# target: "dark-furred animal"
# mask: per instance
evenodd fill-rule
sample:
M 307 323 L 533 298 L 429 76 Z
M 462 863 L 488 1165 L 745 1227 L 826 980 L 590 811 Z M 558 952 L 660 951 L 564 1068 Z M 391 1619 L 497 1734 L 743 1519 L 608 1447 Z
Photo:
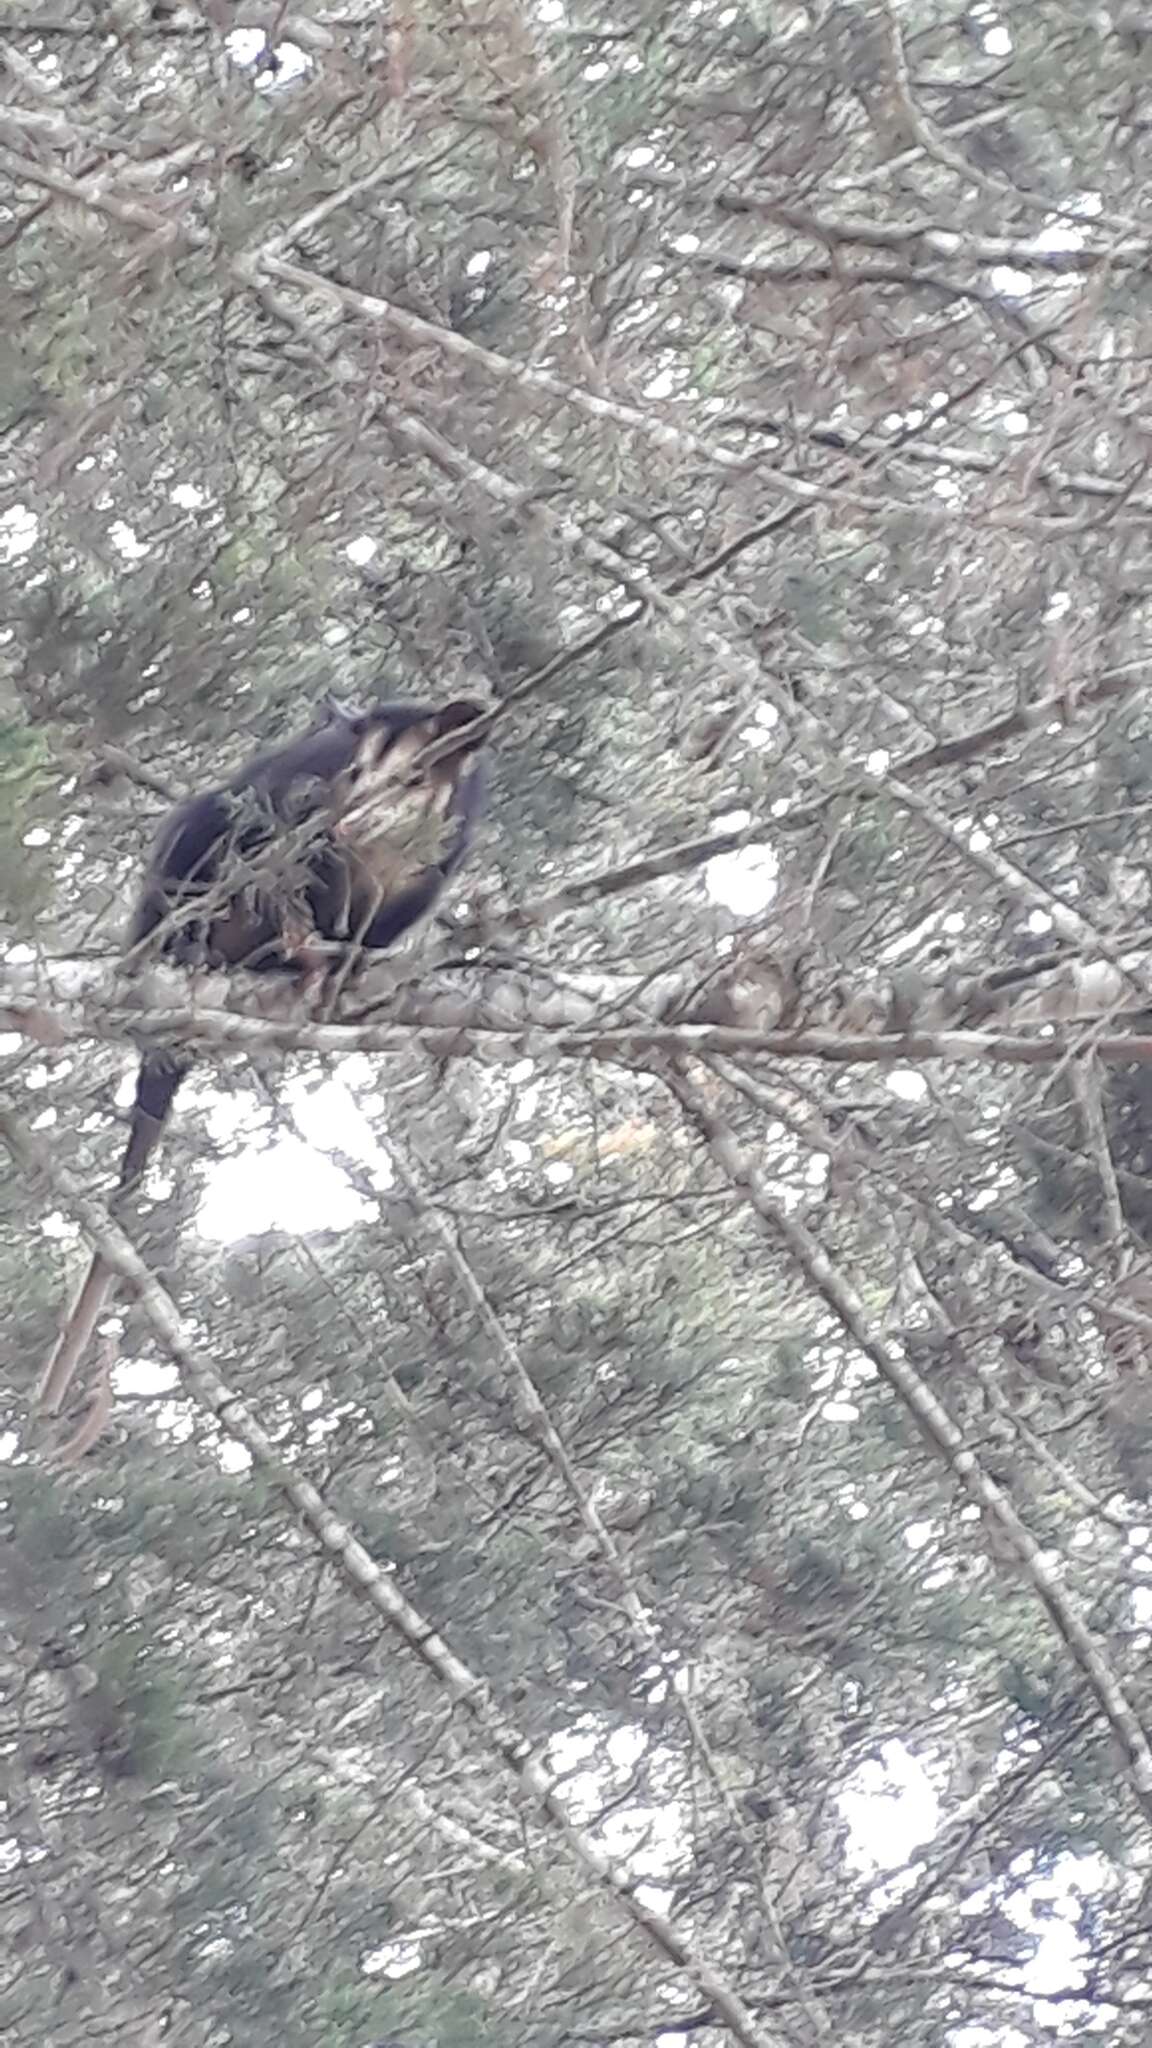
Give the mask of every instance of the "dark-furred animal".
M 382 703 L 359 715 L 331 702 L 324 723 L 284 746 L 256 755 L 227 784 L 181 801 L 161 824 L 126 936 L 126 953 L 155 952 L 181 964 L 295 975 L 306 985 L 349 973 L 364 955 L 388 950 L 428 914 L 467 854 L 487 788 L 481 705 L 460 699 L 440 708 L 420 703 Z M 178 1088 L 194 1062 L 176 1050 L 143 1054 L 117 1186 L 118 1200 L 138 1182 L 160 1137 Z M 35 1400 L 41 1412 L 56 1414 L 113 1287 L 113 1275 L 96 1255 L 42 1376 Z

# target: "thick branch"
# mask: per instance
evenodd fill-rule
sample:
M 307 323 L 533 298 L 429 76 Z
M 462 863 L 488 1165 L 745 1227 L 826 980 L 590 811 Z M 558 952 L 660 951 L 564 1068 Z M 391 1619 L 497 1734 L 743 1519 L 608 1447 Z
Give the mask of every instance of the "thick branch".
M 1072 1594 L 1063 1584 L 1004 1490 L 992 1479 L 945 1406 L 906 1357 L 872 1326 L 863 1302 L 802 1221 L 779 1203 L 728 1125 L 680 1072 L 669 1073 L 664 1077 L 721 1168 L 770 1236 L 784 1243 L 812 1290 L 821 1298 L 852 1341 L 909 1410 L 930 1443 L 989 1521 L 995 1524 L 1018 1559 L 1049 1618 L 1092 1691 L 1127 1763 L 1144 1816 L 1152 1820 L 1152 1753 L 1138 1715 Z
M 1136 1027 L 1147 1020 L 1125 974 L 1105 962 L 1064 960 L 1044 974 L 957 976 L 953 985 L 913 987 L 907 977 L 833 989 L 805 1007 L 785 960 L 751 948 L 706 980 L 701 964 L 652 978 L 566 973 L 558 985 L 540 970 L 476 969 L 468 986 L 432 965 L 418 979 L 398 962 L 374 971 L 380 995 L 355 1023 L 329 1023 L 286 1012 L 283 992 L 217 976 L 200 984 L 195 1001 L 173 970 L 156 969 L 131 980 L 83 960 L 0 970 L 0 1027 L 52 1048 L 88 1040 L 148 1047 L 176 1045 L 204 1056 L 305 1052 L 330 1055 L 397 1052 L 419 1046 L 436 1059 L 471 1056 L 503 1062 L 524 1057 L 624 1060 L 674 1052 L 871 1065 L 937 1060 L 1048 1067 L 1087 1053 L 1124 1064 L 1152 1062 L 1152 1037 Z M 997 1029 L 961 1028 L 951 1020 L 998 1012 L 1005 1024 Z M 1134 955 L 1130 972 L 1143 972 L 1148 964 Z
M 509 1771 L 544 1823 L 586 1875 L 647 1938 L 653 1949 L 687 1975 L 743 2048 L 773 2048 L 728 1982 L 697 1952 L 668 1917 L 642 1901 L 629 1874 L 602 1851 L 591 1836 L 573 1822 L 559 1796 L 556 1779 L 538 1759 L 535 1748 L 502 1711 L 489 1685 L 463 1662 L 423 1616 L 399 1593 L 394 1582 L 308 1480 L 282 1461 L 247 1405 L 222 1381 L 210 1359 L 187 1343 L 178 1309 L 126 1237 L 102 1210 L 84 1197 L 70 1175 L 53 1164 L 18 1120 L 0 1111 L 0 1140 L 21 1172 L 44 1186 L 54 1202 L 78 1222 L 88 1240 L 135 1295 L 162 1349 L 176 1367 L 185 1392 L 243 1446 L 340 1573 L 404 1643 L 467 1718 L 490 1753 Z

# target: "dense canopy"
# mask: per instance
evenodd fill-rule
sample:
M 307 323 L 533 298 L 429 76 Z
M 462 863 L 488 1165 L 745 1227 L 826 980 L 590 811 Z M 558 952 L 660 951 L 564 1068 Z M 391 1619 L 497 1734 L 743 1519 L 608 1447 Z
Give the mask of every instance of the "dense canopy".
M 1152 712 L 1147 691 L 1152 520 L 1152 14 L 1123 0 L 733 0 L 314 0 L 6 0 L 0 18 L 0 986 L 2 1593 L 0 2033 L 15 2048 L 1036 2048 L 1072 2038 L 1135 2048 L 1152 2025 L 1152 1264 Z M 116 974 L 119 933 L 150 835 L 169 801 L 309 723 L 323 702 L 479 694 L 491 711 L 495 780 L 474 859 L 436 922 L 336 1024 L 264 1012 L 250 988 Z M 30 1389 L 90 1245 L 112 1245 L 125 1283 L 62 1437 L 29 1418 Z M 107 1210 L 138 1047 L 192 1046 L 199 1062 L 146 1190 L 117 1225 Z

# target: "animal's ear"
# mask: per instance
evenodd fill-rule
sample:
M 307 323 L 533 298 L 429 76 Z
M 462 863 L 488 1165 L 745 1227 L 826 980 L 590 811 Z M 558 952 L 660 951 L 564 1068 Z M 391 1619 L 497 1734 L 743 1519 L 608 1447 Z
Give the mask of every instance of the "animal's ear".
M 437 711 L 433 723 L 434 737 L 441 738 L 470 725 L 482 716 L 486 707 L 476 701 L 462 699 L 452 701 Z M 485 735 L 481 731 L 471 744 L 476 747 L 482 744 Z

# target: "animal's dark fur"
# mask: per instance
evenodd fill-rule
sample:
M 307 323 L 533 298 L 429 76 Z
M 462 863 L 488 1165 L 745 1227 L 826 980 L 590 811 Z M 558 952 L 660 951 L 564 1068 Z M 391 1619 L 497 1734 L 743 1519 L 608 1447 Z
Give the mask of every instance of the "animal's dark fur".
M 482 707 L 459 700 L 441 708 L 417 703 L 383 703 L 358 716 L 332 703 L 325 723 L 284 746 L 257 755 L 225 785 L 181 801 L 160 827 L 127 935 L 127 951 L 152 950 L 184 963 L 313 977 L 347 971 L 359 955 L 389 949 L 429 912 L 467 854 L 487 786 L 482 741 L 467 736 Z M 192 1061 L 166 1050 L 143 1057 L 117 1187 L 121 1194 L 140 1179 Z M 112 1277 L 96 1258 L 42 1378 L 37 1400 L 42 1411 L 56 1413 L 110 1292 Z M 459 732 L 461 741 L 427 768 L 420 764 L 425 749 Z

